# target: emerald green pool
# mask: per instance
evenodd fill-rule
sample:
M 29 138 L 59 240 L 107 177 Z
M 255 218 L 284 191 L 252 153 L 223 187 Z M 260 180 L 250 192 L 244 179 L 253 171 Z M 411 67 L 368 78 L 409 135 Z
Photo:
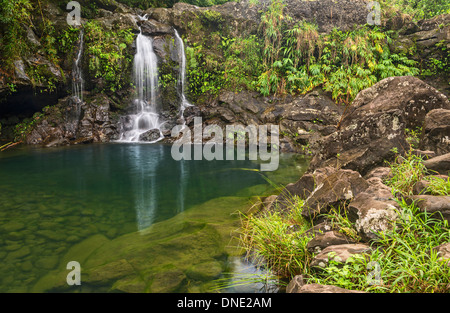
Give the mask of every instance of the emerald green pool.
M 261 174 L 257 161 L 173 161 L 170 151 L 171 146 L 162 144 L 98 144 L 92 145 L 45 149 L 24 147 L 0 153 L 0 292 L 46 292 L 57 291 L 80 292 L 116 291 L 133 292 L 207 292 L 218 278 L 251 270 L 242 268 L 242 263 L 233 251 L 232 231 L 240 226 L 238 211 L 250 207 L 250 197 L 270 193 L 272 187 L 263 176 L 278 184 L 285 184 L 297 180 L 306 169 L 307 161 L 299 156 L 281 155 L 279 170 Z M 68 260 L 81 263 L 81 286 L 68 286 L 66 280 Z M 243 288 L 223 291 L 255 292 L 255 285 Z

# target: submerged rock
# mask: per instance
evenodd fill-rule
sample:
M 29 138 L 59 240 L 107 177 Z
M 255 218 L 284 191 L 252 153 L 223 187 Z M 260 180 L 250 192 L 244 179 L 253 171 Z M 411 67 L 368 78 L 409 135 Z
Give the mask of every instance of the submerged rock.
M 159 130 L 157 129 L 152 129 L 144 133 L 139 136 L 139 141 L 151 142 L 155 141 L 159 139 L 161 135 Z
M 397 213 L 398 205 L 393 196 L 390 188 L 383 183 L 380 177 L 372 177 L 366 181 L 371 185 L 366 190 L 355 197 L 348 205 L 348 214 L 349 220 L 355 223 L 355 227 L 361 237 L 364 241 L 368 241 L 377 238 L 377 232 L 384 231 L 392 229 L 393 223 L 397 217 Z

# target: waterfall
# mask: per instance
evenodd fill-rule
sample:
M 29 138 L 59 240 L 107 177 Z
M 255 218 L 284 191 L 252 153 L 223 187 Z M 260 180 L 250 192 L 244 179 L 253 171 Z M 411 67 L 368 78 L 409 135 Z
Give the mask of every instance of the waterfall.
M 84 33 L 82 29 L 80 31 L 79 44 L 77 56 L 73 65 L 72 78 L 72 88 L 73 96 L 76 98 L 77 102 L 83 103 L 83 90 L 84 82 L 82 77 L 81 62 L 83 52 L 84 40 Z
M 179 54 L 180 62 L 180 75 L 179 82 L 181 85 L 181 95 L 180 116 L 183 120 L 184 124 L 184 110 L 188 107 L 193 105 L 186 99 L 185 93 L 186 73 L 186 57 L 185 52 L 184 43 L 182 39 L 179 35 L 176 29 L 174 29 L 174 33 L 176 42 L 180 52 Z
M 157 57 L 153 48 L 153 39 L 143 35 L 141 30 L 136 39 L 136 54 L 134 58 L 134 79 L 137 92 L 137 96 L 134 102 L 134 114 L 127 116 L 123 126 L 123 130 L 119 141 L 132 142 L 148 141 L 153 142 L 160 140 L 163 136 L 160 128 L 162 124 L 158 112 L 158 97 L 159 93 L 158 86 L 158 76 Z M 149 139 L 143 139 L 143 135 L 150 131 L 154 132 Z

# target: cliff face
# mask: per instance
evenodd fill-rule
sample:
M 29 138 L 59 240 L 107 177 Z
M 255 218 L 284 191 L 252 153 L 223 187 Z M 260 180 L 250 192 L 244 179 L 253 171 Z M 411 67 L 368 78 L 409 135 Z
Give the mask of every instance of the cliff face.
M 43 3 L 42 16 L 50 19 L 56 54 L 51 59 L 46 42 L 49 34 L 40 28 L 39 17 L 32 21 L 34 26 L 26 27 L 26 44 L 29 48 L 26 53 L 17 56 L 10 71 L 0 71 L 0 118 L 4 140 L 22 135 L 25 142 L 36 144 L 64 144 L 82 142 L 117 140 L 119 129 L 119 117 L 127 113 L 132 103 L 134 89 L 132 85 L 133 57 L 135 53 L 135 39 L 140 27 L 143 34 L 153 38 L 155 51 L 157 55 L 161 88 L 162 115 L 167 122 L 168 129 L 176 125 L 180 102 L 179 78 L 180 72 L 179 47 L 175 44 L 174 28 L 185 41 L 188 64 L 192 69 L 186 97 L 197 106 L 186 111 L 187 122 L 192 122 L 192 116 L 202 116 L 207 124 L 254 123 L 279 123 L 286 136 L 284 143 L 287 150 L 306 151 L 312 138 L 329 134 L 335 127 L 341 108 L 334 106 L 329 94 L 321 92 L 305 96 L 282 98 L 261 97 L 258 93 L 248 90 L 249 82 L 238 81 L 233 71 L 237 69 L 249 76 L 260 64 L 251 62 L 251 55 L 257 47 L 255 38 L 260 35 L 261 14 L 267 9 L 271 1 L 261 1 L 255 6 L 248 1 L 232 2 L 205 8 L 177 2 L 172 8 L 151 8 L 145 11 L 128 7 L 115 1 L 80 1 L 83 13 L 84 45 L 81 68 L 85 82 L 84 86 L 85 100 L 79 116 L 74 119 L 74 102 L 69 99 L 71 93 L 73 64 L 80 44 L 80 29 L 67 26 L 65 5 L 56 0 Z M 317 23 L 319 32 L 329 32 L 336 27 L 344 31 L 366 23 L 369 12 L 366 1 L 333 0 L 309 1 L 286 0 L 284 11 L 293 19 L 289 22 L 293 25 L 300 21 Z M 419 61 L 432 57 L 438 59 L 442 49 L 442 41 L 448 48 L 450 27 L 447 15 L 416 24 L 408 20 L 388 19 L 385 26 L 398 30 L 400 35 L 392 45 L 393 50 L 410 54 Z M 308 110 L 308 102 L 313 106 L 329 108 L 333 114 L 325 118 L 320 110 Z M 27 117 L 22 133 L 14 132 L 15 124 Z M 231 47 L 240 52 L 230 58 Z M 141 21 L 136 17 L 146 15 L 148 21 Z M 234 67 L 222 66 L 229 59 Z M 47 106 L 51 106 L 41 114 L 35 115 Z M 248 64 L 241 64 L 243 59 L 250 60 Z

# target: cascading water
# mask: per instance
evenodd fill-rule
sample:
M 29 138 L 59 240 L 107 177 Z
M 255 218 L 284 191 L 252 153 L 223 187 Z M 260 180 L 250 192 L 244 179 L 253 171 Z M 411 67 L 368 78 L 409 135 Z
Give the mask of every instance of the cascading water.
M 66 129 L 68 137 L 76 137 L 78 132 L 79 124 L 81 117 L 81 110 L 83 102 L 83 91 L 84 83 L 82 75 L 82 61 L 84 42 L 84 34 L 83 29 L 80 29 L 79 38 L 77 48 L 74 52 L 75 57 L 74 57 L 72 69 L 72 96 L 70 97 L 71 103 L 70 107 L 66 112 Z
M 84 33 L 82 28 L 80 31 L 79 44 L 77 56 L 73 65 L 72 78 L 72 89 L 73 95 L 77 104 L 81 104 L 83 101 L 83 90 L 84 82 L 82 77 L 81 62 L 83 53 L 84 39 Z M 77 105 L 77 114 L 79 110 L 80 105 Z
M 141 31 L 136 40 L 136 47 L 137 51 L 134 60 L 134 79 L 137 91 L 137 97 L 134 101 L 134 107 L 135 111 L 132 115 L 127 116 L 123 126 L 123 130 L 119 141 L 128 142 L 136 142 L 145 141 L 156 142 L 163 138 L 161 127 L 162 124 L 158 112 L 158 75 L 157 58 L 153 48 L 153 39 L 143 35 Z M 143 140 L 142 136 L 146 133 L 154 130 L 157 136 L 159 131 L 159 139 L 153 134 L 152 140 Z
M 179 35 L 176 29 L 174 29 L 174 33 L 176 42 L 180 52 L 179 54 L 180 58 L 180 77 L 179 81 L 181 85 L 181 93 L 180 118 L 182 118 L 184 124 L 184 112 L 187 107 L 192 106 L 192 105 L 186 98 L 185 93 L 186 71 L 186 58 L 184 46 L 184 43 L 182 39 Z

